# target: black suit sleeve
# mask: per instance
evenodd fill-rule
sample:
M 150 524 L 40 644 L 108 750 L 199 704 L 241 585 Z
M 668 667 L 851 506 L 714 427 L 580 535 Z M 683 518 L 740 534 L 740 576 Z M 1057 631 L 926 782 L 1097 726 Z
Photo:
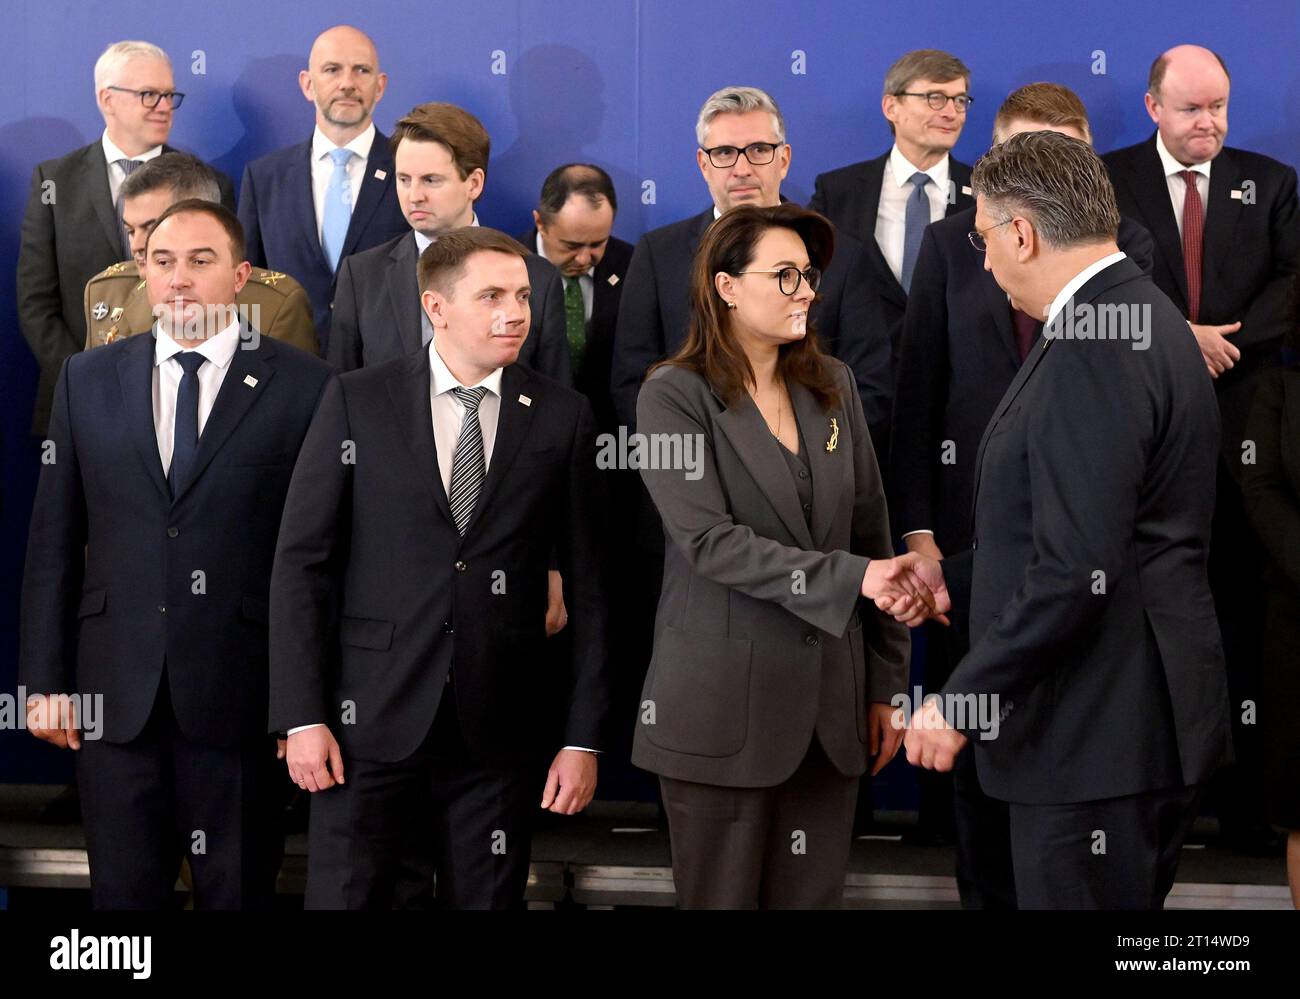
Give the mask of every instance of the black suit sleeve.
M 247 259 L 252 266 L 266 268 L 266 254 L 262 241 L 253 178 L 250 170 L 246 167 L 242 179 L 237 213 L 244 231 Z
M 876 292 L 867 256 L 861 242 L 845 239 L 842 244 L 853 252 L 847 271 L 838 320 L 839 333 L 835 353 L 851 369 L 866 421 L 879 463 L 884 466 L 887 453 L 893 389 L 892 354 L 888 325 L 880 307 L 881 298 Z
M 611 364 L 611 389 L 617 420 L 631 430 L 635 428 L 637 417 L 637 399 L 646 369 L 665 356 L 665 343 L 659 304 L 656 268 L 650 242 L 643 237 L 635 248 L 623 286 L 615 332 L 613 356 Z
M 1284 447 L 1297 447 L 1296 442 L 1285 439 L 1282 434 L 1285 419 L 1284 404 L 1284 369 L 1274 368 L 1264 372 L 1257 387 L 1245 437 L 1256 442 L 1256 461 L 1242 466 L 1242 486 L 1246 508 L 1254 527 L 1275 565 L 1293 587 L 1300 587 L 1300 495 L 1289 485 L 1284 464 Z
M 336 597 L 349 546 L 353 463 L 345 459 L 345 443 L 352 440 L 344 393 L 338 378 L 330 378 L 325 387 L 299 453 L 286 498 L 277 544 L 270 588 L 269 638 L 270 692 L 270 732 L 285 732 L 295 727 L 335 720 L 338 706 L 326 705 L 327 671 L 332 663 Z M 364 455 L 353 455 L 354 460 L 366 460 Z
M 337 276 L 335 293 L 331 311 L 325 357 L 338 371 L 350 371 L 363 366 L 363 345 L 359 327 L 358 306 L 351 257 L 347 257 L 342 260 Z
M 1121 222 L 1118 235 L 1118 248 L 1137 264 L 1145 274 L 1150 275 L 1154 262 L 1155 247 L 1150 232 L 1143 225 L 1125 217 Z
M 18 313 L 23 334 L 42 371 L 52 377 L 67 357 L 81 350 L 83 344 L 70 330 L 63 316 L 52 204 L 44 202 L 45 183 L 48 179 L 39 166 L 34 171 L 22 225 L 17 270 Z
M 556 554 L 571 622 L 572 680 L 563 745 L 595 749 L 605 749 L 606 720 L 611 706 L 606 635 L 606 605 L 603 593 L 602 557 L 598 539 L 606 536 L 604 521 L 608 505 L 604 500 L 603 482 L 597 469 L 595 424 L 590 404 L 583 398 L 571 443 L 567 491 Z
M 1287 167 L 1285 171 L 1280 192 L 1269 219 L 1269 245 L 1273 274 L 1269 281 L 1251 301 L 1245 315 L 1240 317 L 1243 326 L 1230 340 L 1240 348 L 1255 346 L 1280 339 L 1295 322 L 1294 311 L 1290 304 L 1290 288 L 1293 277 L 1300 268 L 1300 203 L 1297 199 L 1297 177 L 1295 169 Z
M 902 323 L 900 353 L 892 425 L 890 486 L 893 499 L 895 531 L 900 535 L 919 530 L 936 530 L 934 499 L 941 485 L 936 479 L 949 375 L 948 342 L 947 276 L 945 260 L 931 228 L 926 228 L 915 264 L 911 291 Z
M 573 385 L 572 370 L 569 353 L 562 281 L 558 269 L 550 267 L 544 287 L 533 290 L 533 308 L 540 310 L 540 322 L 538 328 L 539 341 L 532 359 L 534 369 L 568 387 Z
M 20 680 L 33 693 L 70 693 L 77 617 L 84 575 L 87 517 L 80 468 L 72 433 L 67 366 L 65 362 L 55 390 L 48 440 L 44 446 L 41 471 L 30 524 L 22 593 Z

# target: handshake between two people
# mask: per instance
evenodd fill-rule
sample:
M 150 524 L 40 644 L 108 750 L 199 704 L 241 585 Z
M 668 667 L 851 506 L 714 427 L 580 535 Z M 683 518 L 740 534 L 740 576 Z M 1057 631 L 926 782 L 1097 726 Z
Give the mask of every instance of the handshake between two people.
M 912 551 L 892 558 L 871 560 L 863 577 L 861 592 L 864 597 L 873 600 L 878 609 L 909 627 L 916 627 L 930 618 L 946 626 L 950 623 L 946 613 L 952 606 L 939 561 L 927 555 Z

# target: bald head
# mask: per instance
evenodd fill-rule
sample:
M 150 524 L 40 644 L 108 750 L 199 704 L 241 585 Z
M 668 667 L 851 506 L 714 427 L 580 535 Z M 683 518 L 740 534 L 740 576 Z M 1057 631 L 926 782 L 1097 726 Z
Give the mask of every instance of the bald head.
M 1179 45 L 1163 53 L 1152 65 L 1145 102 L 1149 115 L 1156 124 L 1165 147 L 1180 163 L 1189 166 L 1212 160 L 1221 151 L 1228 127 L 1227 115 L 1230 84 L 1230 78 L 1224 61 L 1210 49 L 1193 45 Z
M 317 126 L 337 145 L 343 145 L 369 127 L 375 106 L 382 97 L 386 84 L 386 75 L 380 71 L 377 51 L 372 40 L 363 32 L 350 26 L 341 25 L 329 28 L 317 37 L 310 51 L 308 68 L 300 73 L 300 86 L 305 97 L 316 105 Z

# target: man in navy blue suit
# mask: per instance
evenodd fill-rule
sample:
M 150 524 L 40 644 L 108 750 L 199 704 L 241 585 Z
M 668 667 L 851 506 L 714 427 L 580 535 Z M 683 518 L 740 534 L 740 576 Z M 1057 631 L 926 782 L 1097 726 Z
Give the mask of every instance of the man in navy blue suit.
M 148 238 L 145 277 L 158 320 L 153 332 L 69 357 L 57 382 L 46 457 L 33 510 L 23 588 L 20 676 L 28 691 L 33 735 L 75 752 L 95 907 L 159 909 L 170 905 L 182 854 L 188 858 L 199 908 L 269 908 L 283 846 L 278 818 L 283 776 L 268 728 L 267 614 L 271 566 L 290 477 L 303 437 L 332 372 L 328 364 L 250 327 L 236 312 L 236 295 L 250 274 L 236 215 L 219 205 L 190 198 L 166 209 Z
M 316 106 L 316 126 L 311 139 L 263 156 L 247 166 L 240 189 L 239 216 L 245 232 L 250 264 L 286 272 L 302 284 L 310 298 L 323 357 L 337 268 L 344 257 L 387 241 L 407 229 L 395 196 L 393 160 L 387 137 L 375 128 L 372 111 L 383 95 L 387 81 L 371 39 L 353 27 L 337 26 L 322 33 L 312 45 L 308 68 L 300 72 L 299 81 L 304 97 Z

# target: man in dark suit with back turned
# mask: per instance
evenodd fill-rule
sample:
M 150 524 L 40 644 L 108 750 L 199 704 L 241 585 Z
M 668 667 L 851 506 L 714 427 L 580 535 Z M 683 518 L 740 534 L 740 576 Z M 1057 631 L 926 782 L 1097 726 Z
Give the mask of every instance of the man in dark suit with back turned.
M 617 195 L 609 175 L 596 165 L 574 163 L 557 167 L 545 179 L 533 217 L 534 228 L 518 237 L 522 245 L 559 269 L 563 282 L 566 330 L 575 385 L 592 403 L 598 432 L 616 432 L 617 423 L 610 391 L 610 375 L 616 322 L 624 282 L 634 247 L 611 234 L 617 210 Z
M 298 74 L 303 97 L 315 105 L 315 128 L 311 139 L 265 155 L 247 165 L 241 186 L 239 214 L 247 234 L 251 264 L 282 271 L 297 279 L 309 294 L 322 357 L 325 350 L 336 273 L 341 259 L 384 242 L 407 230 L 394 193 L 393 163 L 388 138 L 373 123 L 374 106 L 382 99 L 387 84 L 373 41 L 353 27 L 335 26 L 316 37 L 309 55 L 309 66 Z
M 1260 372 L 1277 364 L 1281 338 L 1294 318 L 1287 305 L 1288 282 L 1300 266 L 1300 211 L 1295 170 L 1266 156 L 1225 146 L 1230 80 L 1220 57 L 1205 48 L 1183 44 L 1162 54 L 1152 66 L 1145 103 L 1157 130 L 1149 140 L 1105 155 L 1121 211 L 1148 227 L 1156 243 L 1153 279 L 1189 322 L 1214 381 L 1223 427 L 1210 575 L 1228 662 L 1236 762 L 1213 787 L 1225 845 L 1250 854 L 1280 853 L 1283 839 L 1268 826 L 1262 776 L 1266 771 L 1256 725 L 1242 722 L 1250 704 L 1258 704 L 1261 655 L 1259 609 L 1263 602 L 1262 570 L 1267 558 L 1247 520 L 1240 485 L 1243 464 L 1253 460 L 1253 446 L 1243 447 L 1246 421 Z
M 714 202 L 702 214 L 647 232 L 638 243 L 630 265 L 619 312 L 612 369 L 612 389 L 618 420 L 632 429 L 635 425 L 636 401 L 643 376 L 651 365 L 677 351 L 687 336 L 691 264 L 703 233 L 722 212 L 741 204 L 775 205 L 781 202 L 780 186 L 789 169 L 791 151 L 782 114 L 772 97 L 758 88 L 732 86 L 717 91 L 704 102 L 696 123 L 697 163 Z M 825 351 L 850 365 L 881 465 L 886 452 L 890 394 L 889 347 L 880 315 L 873 311 L 866 248 L 842 229 L 836 233 L 836 247 L 808 319 Z
M 250 274 L 235 214 L 209 201 L 183 200 L 164 211 L 149 236 L 145 271 L 151 298 L 160 309 L 155 335 L 130 337 L 68 358 L 58 383 L 50 431 L 50 460 L 44 464 L 34 505 L 23 588 L 20 675 L 39 709 L 57 694 L 102 699 L 102 738 L 86 738 L 70 716 L 33 728 L 33 735 L 75 750 L 94 904 L 98 908 L 163 908 L 170 905 L 182 854 L 188 858 L 199 908 L 270 908 L 284 840 L 280 820 L 281 782 L 276 743 L 267 733 L 267 607 L 275 542 L 295 457 L 331 371 L 326 363 L 249 328 L 236 313 L 235 296 Z
M 853 233 L 866 247 L 878 309 L 887 327 L 896 362 L 900 329 L 921 236 L 927 224 L 971 207 L 970 167 L 953 159 L 950 154 L 962 131 L 969 103 L 969 70 L 957 57 L 939 50 L 917 50 L 904 54 L 886 73 L 881 108 L 896 142 L 885 155 L 818 175 L 809 207 L 828 216 L 841 232 Z
M 174 113 L 185 96 L 175 90 L 171 62 L 161 48 L 139 40 L 112 43 L 96 61 L 94 75 L 97 104 L 106 124 L 102 138 L 83 148 L 36 166 L 23 222 L 17 272 L 18 313 L 23 333 L 40 367 L 40 378 L 33 415 L 32 433 L 45 435 L 56 380 L 65 358 L 81 350 L 87 336 L 81 298 L 87 282 L 106 267 L 132 256 L 120 218 L 119 192 L 125 177 L 139 165 L 174 149 L 166 144 Z M 222 202 L 233 209 L 235 194 L 228 178 L 218 173 Z
M 1194 338 L 1169 300 L 1116 245 L 1119 215 L 1105 167 L 1087 144 L 1053 131 L 1020 133 L 991 149 L 973 171 L 977 229 L 986 245 L 986 265 L 1020 311 L 1046 317 L 1045 331 L 1001 399 L 984 435 L 976 464 L 970 650 L 937 697 L 913 715 L 906 741 L 909 762 L 948 771 L 969 737 L 982 790 L 1007 803 L 1017 903 L 1024 908 L 1159 908 L 1171 886 L 1199 790 L 1228 753 L 1228 707 L 1223 655 L 1206 572 L 1219 424 L 1212 388 Z
M 434 335 L 431 320 L 421 308 L 417 274 L 419 254 L 443 232 L 454 228 L 479 225 L 473 205 L 483 192 L 490 153 L 490 137 L 476 116 L 454 105 L 434 102 L 418 105 L 397 122 L 392 140 L 399 203 L 410 228 L 391 240 L 345 261 L 339 272 L 326 357 L 342 372 L 377 364 L 422 350 Z M 530 277 L 532 323 L 517 360 L 566 386 L 573 383 L 565 329 L 563 291 L 557 269 L 531 251 L 524 260 Z
M 468 227 L 444 232 L 420 256 L 421 303 L 436 331 L 427 348 L 343 375 L 326 394 L 295 469 L 272 580 L 272 729 L 287 732 L 289 776 L 312 794 L 307 904 L 310 908 L 387 908 L 393 904 L 398 869 L 413 833 L 438 853 L 438 900 L 457 908 L 511 907 L 521 902 L 528 872 L 531 814 L 536 805 L 567 815 L 583 809 L 593 795 L 607 701 L 599 539 L 602 513 L 591 407 L 581 395 L 515 362 L 529 323 L 529 277 L 521 245 L 495 230 Z M 566 583 L 574 654 L 564 672 L 548 669 L 543 622 L 549 561 L 554 553 Z M 542 752 L 555 754 L 544 782 Z M 566 690 L 559 713 L 546 709 Z
M 973 207 L 929 225 L 922 241 L 904 322 L 894 410 L 890 507 L 897 532 L 909 549 L 943 561 L 943 567 L 954 602 L 951 627 L 926 627 L 925 690 L 939 690 L 968 648 L 971 513 L 978 442 L 997 405 L 1041 333 L 1043 323 L 1014 309 L 971 243 L 975 211 Z M 970 756 L 965 754 L 952 775 L 920 772 L 920 838 L 927 843 L 955 835 L 958 885 L 966 908 L 1015 907 L 1005 805 L 981 793 Z M 1052 130 L 1091 143 L 1087 110 L 1075 93 L 1058 84 L 1036 83 L 1017 89 L 1005 99 L 994 120 L 994 144 L 1023 131 Z M 1152 239 L 1143 227 L 1121 216 L 1117 245 L 1146 272 L 1151 267 Z

